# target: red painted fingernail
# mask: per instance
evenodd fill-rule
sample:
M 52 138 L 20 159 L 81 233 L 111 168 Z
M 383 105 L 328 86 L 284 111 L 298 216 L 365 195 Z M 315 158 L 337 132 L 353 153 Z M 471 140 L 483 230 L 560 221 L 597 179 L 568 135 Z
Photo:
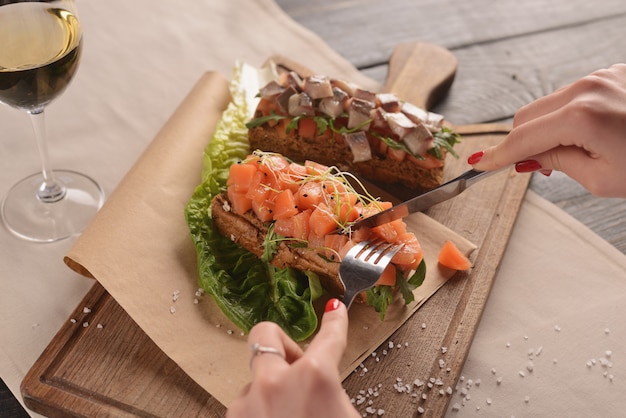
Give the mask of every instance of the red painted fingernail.
M 515 164 L 515 170 L 519 173 L 527 173 L 541 170 L 542 168 L 541 164 L 538 161 L 534 160 L 524 160 L 526 161 L 521 161 Z
M 552 174 L 552 170 L 550 169 L 546 169 L 538 171 L 545 176 L 548 177 Z
M 339 299 L 335 298 L 329 299 L 325 306 L 325 312 L 329 312 L 338 309 L 341 303 Z
M 473 165 L 479 162 L 482 158 L 484 154 L 484 151 L 480 151 L 471 155 L 467 160 L 468 164 Z

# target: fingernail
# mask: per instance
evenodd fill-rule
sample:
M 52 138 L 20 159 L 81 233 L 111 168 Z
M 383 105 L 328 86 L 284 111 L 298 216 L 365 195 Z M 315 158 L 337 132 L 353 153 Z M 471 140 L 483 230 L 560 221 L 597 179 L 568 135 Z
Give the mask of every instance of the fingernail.
M 480 151 L 471 155 L 467 160 L 468 164 L 473 165 L 479 162 L 482 158 L 484 154 L 484 151 Z
M 519 173 L 528 173 L 541 170 L 542 168 L 541 164 L 538 161 L 534 160 L 524 160 L 526 161 L 521 161 L 515 164 L 515 170 Z
M 552 170 L 550 169 L 546 169 L 538 171 L 545 176 L 548 177 L 552 174 Z
M 341 303 L 339 299 L 335 298 L 329 299 L 325 306 L 325 312 L 329 312 L 338 309 Z

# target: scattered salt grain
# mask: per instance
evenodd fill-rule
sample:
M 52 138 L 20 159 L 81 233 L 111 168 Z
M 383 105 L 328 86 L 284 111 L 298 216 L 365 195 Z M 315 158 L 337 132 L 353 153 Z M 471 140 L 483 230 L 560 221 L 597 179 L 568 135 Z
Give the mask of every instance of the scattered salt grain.
M 525 373 L 524 372 L 520 370 L 519 372 L 519 376 L 524 377 L 525 377 Z
M 502 385 L 501 384 L 503 380 L 503 378 L 502 377 L 498 377 L 496 381 L 498 385 Z
M 176 312 L 176 307 L 172 305 L 170 308 L 170 313 L 172 314 Z
M 608 358 L 610 358 L 612 354 L 612 351 L 608 350 L 605 352 L 605 356 Z
M 84 307 L 83 309 L 83 313 L 87 314 L 91 312 L 91 309 L 87 307 Z
M 228 335 L 232 335 L 233 334 L 233 330 L 229 329 L 228 328 L 227 333 Z
M 481 379 L 476 379 L 474 383 L 477 387 L 480 386 L 481 382 L 482 383 Z
M 77 321 L 76 319 L 72 318 L 71 317 L 70 322 L 75 324 Z
M 98 323 L 97 326 L 98 329 L 103 329 L 104 326 L 100 323 Z
M 441 350 L 442 354 L 446 354 L 447 352 L 447 347 L 441 347 Z
M 506 345 L 507 348 L 510 348 L 511 344 L 510 342 L 507 342 Z
M 452 410 L 455 411 L 459 411 L 460 409 L 460 404 L 458 403 L 454 403 L 452 407 Z
M 197 305 L 199 302 L 198 298 L 194 298 L 193 303 Z
M 417 410 L 419 414 L 423 414 L 425 411 L 423 407 L 419 406 Z
M 606 335 L 610 334 L 610 329 L 608 328 L 607 327 L 604 331 L 604 332 Z
M 525 396 L 524 401 L 525 403 L 529 403 L 530 399 L 530 398 L 529 396 Z
M 487 405 L 491 405 L 492 404 L 492 400 L 491 398 L 487 398 L 486 401 Z
M 534 369 L 534 364 L 530 361 L 529 361 L 526 367 L 527 370 L 532 373 Z
M 445 363 L 443 359 L 439 359 L 439 366 L 442 370 L 445 366 Z
M 82 324 L 84 328 L 85 328 L 89 326 L 89 323 L 87 322 L 83 322 L 83 324 Z
M 172 296 L 172 300 L 173 302 L 177 301 L 180 295 L 180 291 L 178 290 L 177 290 L 173 292 Z
M 539 346 L 536 351 L 535 354 L 537 356 L 538 356 L 542 353 L 543 349 L 543 346 Z
M 561 327 L 559 325 L 555 325 L 554 328 L 554 329 L 556 332 L 560 332 L 561 331 Z
M 491 372 L 494 376 L 496 374 L 496 370 L 497 369 L 493 368 L 492 367 Z
M 425 329 L 426 328 L 426 324 L 424 323 L 422 323 L 421 326 L 422 329 Z

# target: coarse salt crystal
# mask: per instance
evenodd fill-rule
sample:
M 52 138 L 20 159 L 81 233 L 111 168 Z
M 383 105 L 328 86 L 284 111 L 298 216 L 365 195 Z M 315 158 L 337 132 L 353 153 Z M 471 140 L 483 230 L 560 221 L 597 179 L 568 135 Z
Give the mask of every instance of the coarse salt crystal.
M 72 318 L 70 320 L 71 323 L 75 323 L 78 321 L 76 319 Z
M 439 359 L 439 366 L 442 370 L 445 366 L 445 363 L 443 359 Z
M 608 335 L 609 333 L 610 335 L 610 329 L 608 328 L 607 327 L 604 331 L 604 333 Z
M 175 306 L 171 306 L 170 309 L 170 313 L 172 313 L 172 314 L 176 312 L 176 308 Z
M 419 414 L 423 414 L 425 411 L 423 407 L 419 406 L 417 410 Z
M 529 372 L 533 372 L 534 368 L 534 364 L 530 361 L 529 361 L 526 367 L 526 368 Z
M 520 370 L 519 373 L 519 374 L 521 377 L 525 377 L 525 373 L 524 372 Z
M 426 328 L 426 324 L 424 323 L 422 323 L 421 326 L 422 329 L 425 329 Z
M 97 326 L 98 329 L 103 329 L 103 325 L 100 323 L 98 323 Z
M 91 309 L 87 307 L 84 307 L 83 309 L 83 313 L 87 313 L 86 314 L 91 312 Z
M 388 346 L 391 350 L 392 349 L 394 348 L 394 343 L 391 341 L 389 341 Z
M 605 356 L 608 358 L 610 358 L 612 354 L 612 351 L 608 350 L 605 352 Z
M 502 383 L 503 379 L 502 377 L 498 377 L 496 381 L 499 386 L 501 383 Z
M 495 375 L 496 374 L 496 370 L 497 369 L 493 368 L 491 369 L 491 373 Z
M 491 398 L 487 398 L 486 401 L 487 405 L 491 405 L 492 404 L 492 400 Z
M 525 403 L 529 403 L 530 399 L 530 398 L 529 396 L 525 396 L 524 401 Z
M 481 382 L 482 382 L 481 379 L 476 379 L 474 383 L 476 386 L 480 386 Z
M 554 329 L 556 332 L 560 332 L 561 331 L 561 327 L 559 325 L 555 325 Z
M 89 326 L 89 323 L 87 322 L 83 322 L 83 327 L 85 327 L 85 328 Z

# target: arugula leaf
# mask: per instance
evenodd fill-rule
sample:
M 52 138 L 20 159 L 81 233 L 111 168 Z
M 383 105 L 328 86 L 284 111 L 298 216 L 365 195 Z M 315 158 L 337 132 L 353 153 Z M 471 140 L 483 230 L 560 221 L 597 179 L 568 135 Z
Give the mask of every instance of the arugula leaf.
M 405 304 L 409 304 L 415 300 L 413 292 L 417 287 L 421 286 L 426 276 L 426 264 L 423 258 L 413 275 L 407 280 L 400 271 L 397 271 L 396 282 L 395 286 L 387 286 L 385 285 L 377 286 L 366 291 L 367 299 L 367 303 L 375 309 L 380 315 L 381 320 L 384 319 L 388 306 L 393 302 L 393 290 L 398 289 L 403 297 Z
M 449 128 L 443 127 L 439 132 L 434 133 L 434 146 L 428 152 L 435 157 L 439 159 L 443 159 L 443 154 L 442 149 L 444 149 L 457 159 L 459 157 L 455 150 L 453 149 L 454 145 L 460 142 L 460 135 Z

